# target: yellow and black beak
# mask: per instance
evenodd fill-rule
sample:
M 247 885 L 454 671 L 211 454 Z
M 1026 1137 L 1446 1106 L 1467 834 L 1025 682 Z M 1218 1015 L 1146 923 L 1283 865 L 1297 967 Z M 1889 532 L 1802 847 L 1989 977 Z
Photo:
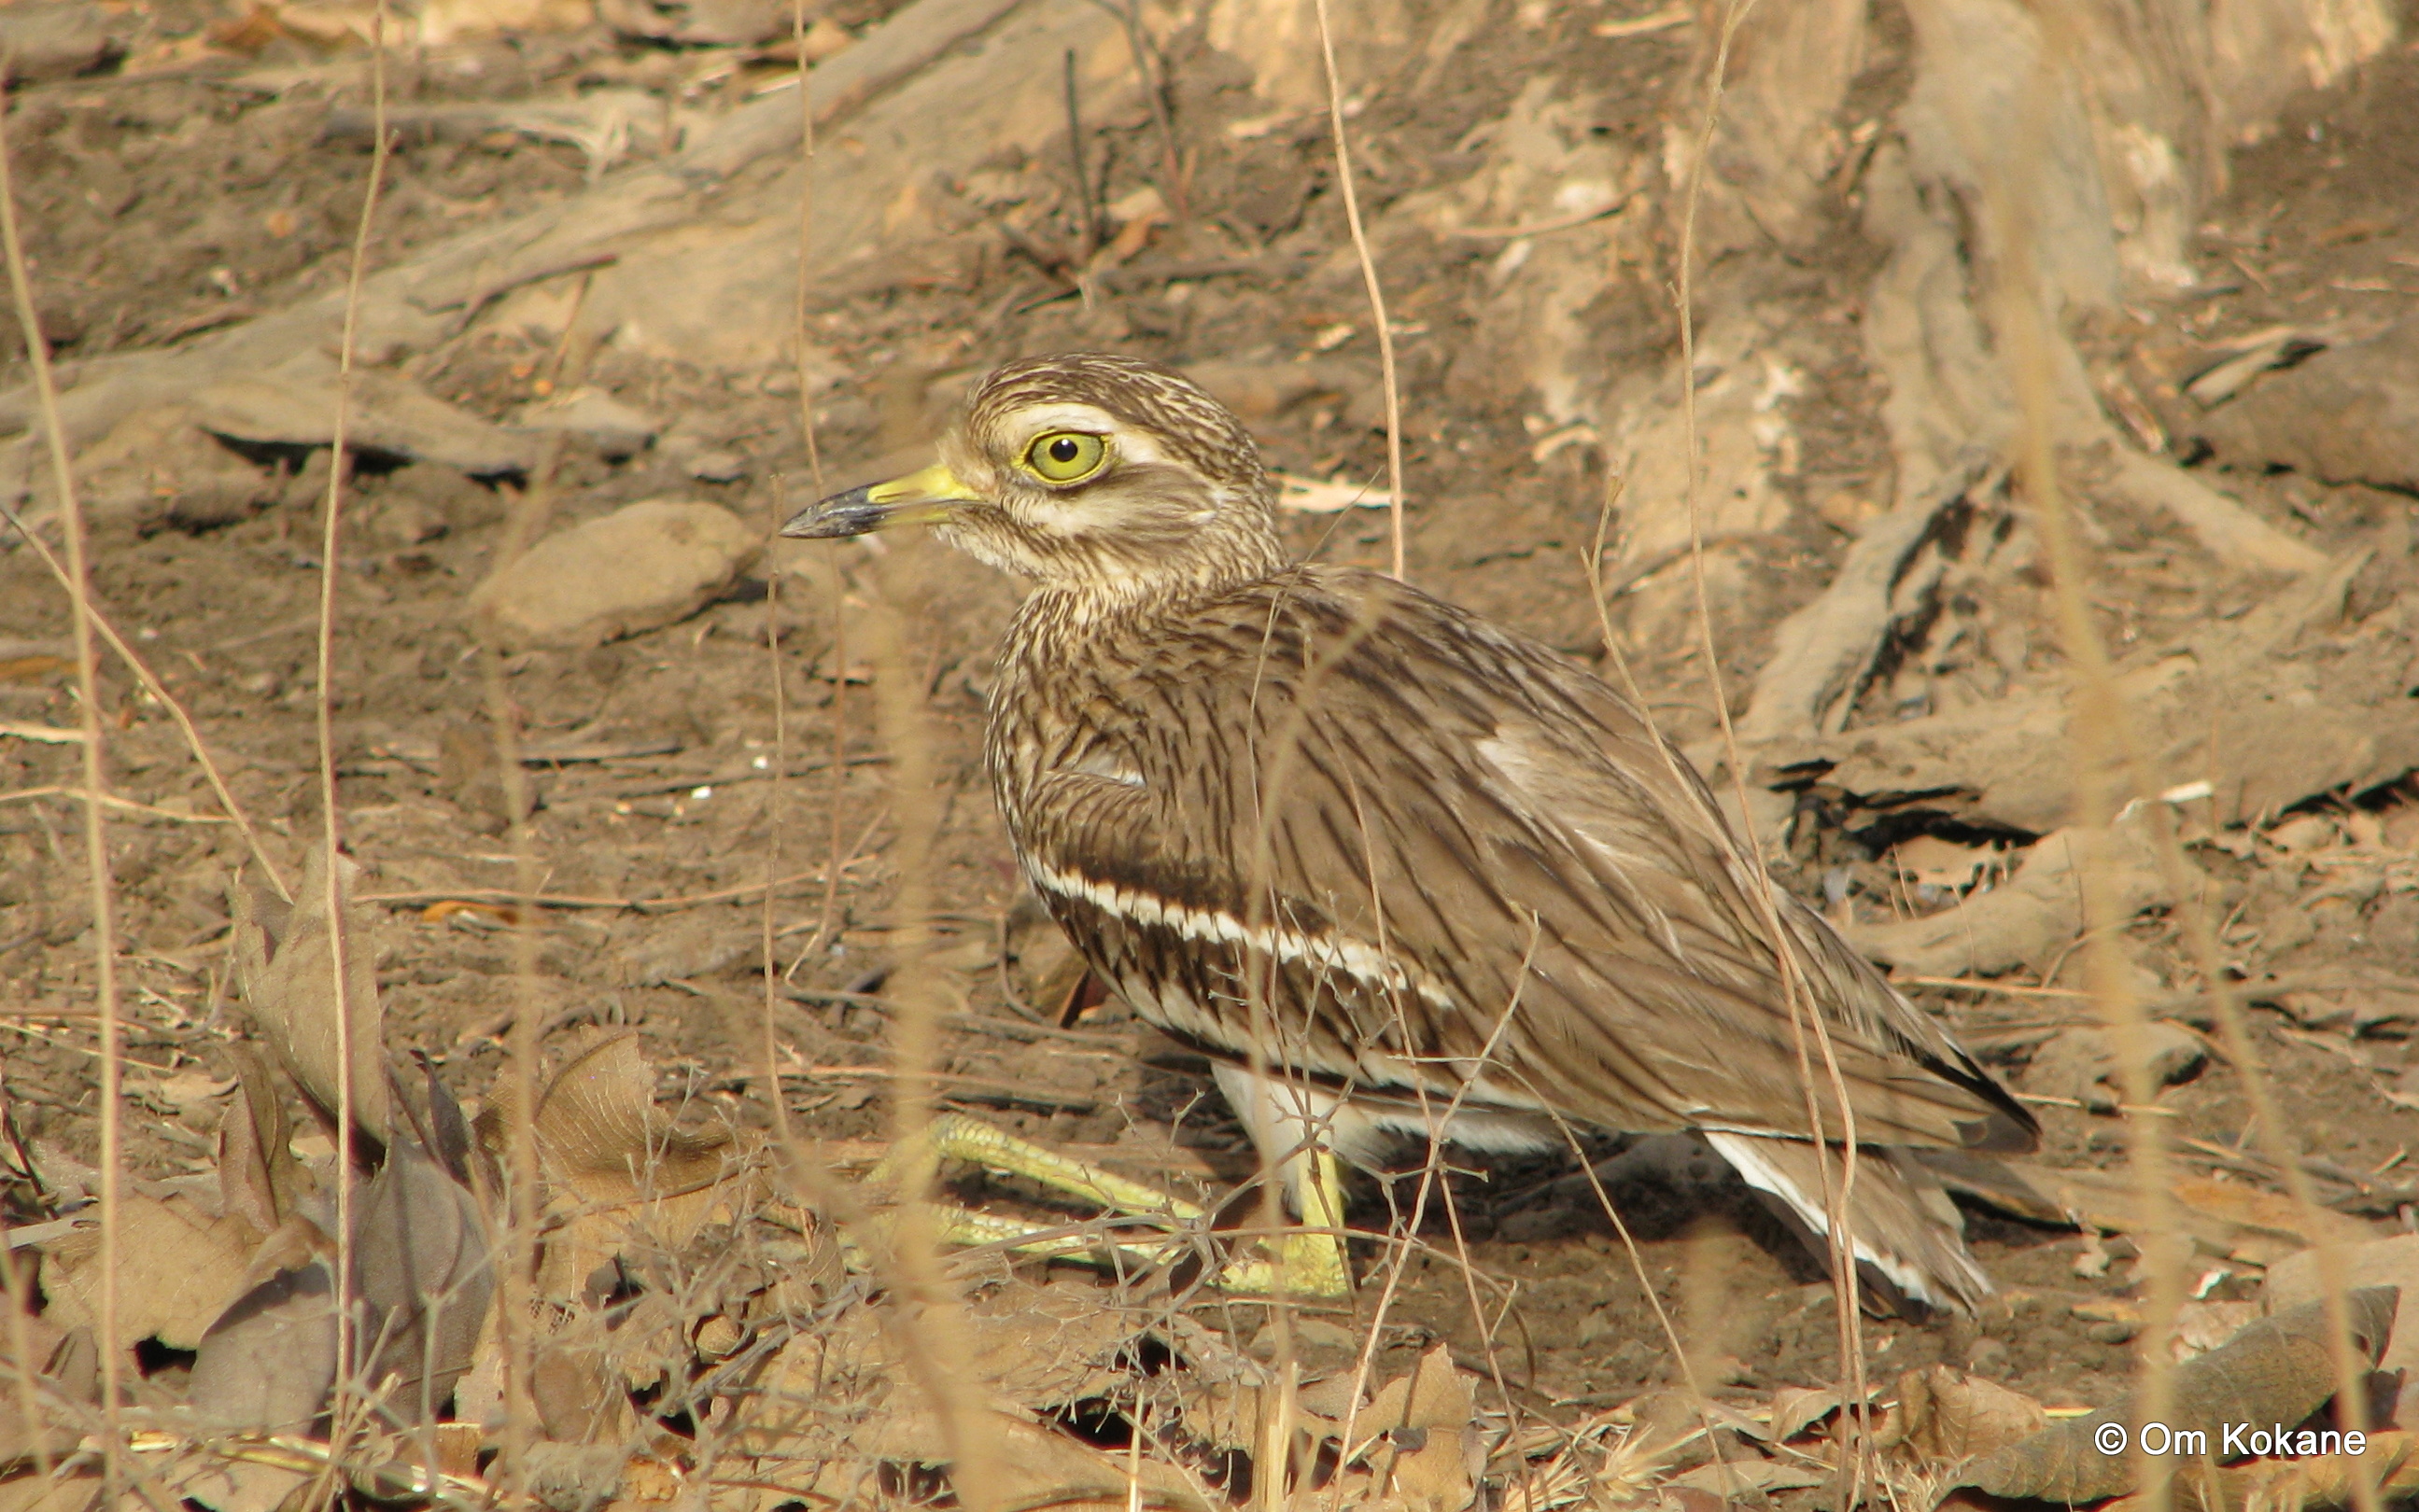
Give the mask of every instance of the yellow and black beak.
M 801 539 L 833 539 L 857 536 L 901 525 L 927 525 L 948 521 L 959 506 L 979 501 L 946 465 L 937 464 L 901 477 L 847 490 L 804 508 L 787 521 L 779 532 L 783 537 Z

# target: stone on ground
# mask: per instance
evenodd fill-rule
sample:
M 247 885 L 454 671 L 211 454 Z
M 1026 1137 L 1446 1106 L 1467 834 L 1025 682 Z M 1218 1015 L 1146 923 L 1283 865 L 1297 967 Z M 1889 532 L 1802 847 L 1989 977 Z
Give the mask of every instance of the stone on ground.
M 761 533 L 717 504 L 663 499 L 639 502 L 547 537 L 480 586 L 470 597 L 471 617 L 484 634 L 507 649 L 586 649 L 681 620 L 715 600 L 756 557 L 763 544 Z

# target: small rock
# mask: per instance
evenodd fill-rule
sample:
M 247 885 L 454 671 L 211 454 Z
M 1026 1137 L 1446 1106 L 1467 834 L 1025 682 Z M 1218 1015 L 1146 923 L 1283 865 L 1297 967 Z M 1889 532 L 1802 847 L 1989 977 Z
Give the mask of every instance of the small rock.
M 688 474 L 698 481 L 716 483 L 727 483 L 739 481 L 747 475 L 747 463 L 743 457 L 732 451 L 717 449 L 700 453 L 688 463 Z
M 598 15 L 616 31 L 625 36 L 686 46 L 752 45 L 789 36 L 793 25 L 788 10 L 774 0 L 605 0 Z
M 1986 1336 L 1976 1340 L 1966 1352 L 1967 1370 L 1975 1375 L 1992 1378 L 2005 1378 L 2013 1368 L 2012 1353 L 2008 1344 L 1998 1339 Z
M 1582 1348 L 1592 1346 L 1606 1338 L 1617 1336 L 1623 1325 L 1622 1320 L 1616 1316 L 1609 1306 L 1595 1307 L 1580 1323 L 1576 1334 L 1576 1343 Z
M 473 620 L 493 641 L 509 648 L 586 649 L 678 621 L 713 601 L 751 563 L 763 547 L 762 534 L 718 505 L 700 502 L 649 499 L 548 537 L 484 583 L 470 597 Z
M 332 468 L 331 451 L 320 447 L 308 452 L 300 468 L 285 476 L 280 486 L 280 503 L 283 508 L 298 511 L 316 509 L 324 503 Z
M 2211 412 L 2201 422 L 2201 433 L 2221 458 L 2237 466 L 2284 466 L 2331 483 L 2363 482 L 2405 493 L 2419 488 L 2419 317 L 2408 319 L 2371 340 L 2328 348 L 2288 369 L 2262 374 L 2236 398 Z
M 416 546 L 446 535 L 450 525 L 443 512 L 426 501 L 408 496 L 383 501 L 370 520 L 370 533 L 381 545 L 399 550 Z
M 125 38 L 113 34 L 113 20 L 122 28 L 126 20 L 87 0 L 55 0 L 52 3 L 17 4 L 0 8 L 0 59 L 4 59 L 9 85 L 70 77 L 99 71 L 125 53 Z
M 355 373 L 345 431 L 351 451 L 444 464 L 476 478 L 526 473 L 535 458 L 535 438 L 510 432 L 433 396 L 393 374 L 369 371 Z M 210 383 L 191 400 L 197 423 L 213 435 L 262 446 L 325 447 L 333 441 L 338 378 L 335 364 L 315 355 L 307 359 Z
M 527 1478 L 530 1500 L 548 1512 L 585 1512 L 614 1501 L 621 1489 L 625 1456 L 616 1444 L 594 1445 L 543 1441 L 530 1444 L 524 1454 L 523 1472 Z
M 524 409 L 517 420 L 523 429 L 563 433 L 587 442 L 608 460 L 622 460 L 648 448 L 662 429 L 653 418 L 596 389 L 583 388 Z
M 74 467 L 86 509 L 95 520 L 127 524 L 146 534 L 170 526 L 194 531 L 232 524 L 280 499 L 285 484 L 233 451 L 193 423 L 191 413 L 181 405 L 143 410 L 126 418 L 77 459 Z
M 2114 1035 L 2108 1031 L 2087 1028 L 2067 1030 L 2037 1050 L 2023 1077 L 2026 1088 L 2040 1094 L 2075 1098 L 2092 1112 L 2114 1113 L 2123 1100 L 2123 1075 Z M 2188 1030 L 2167 1022 L 2154 1022 L 2145 1027 L 2147 1061 L 2153 1087 L 2164 1087 L 2190 1079 L 2206 1061 L 2206 1049 L 2201 1040 Z

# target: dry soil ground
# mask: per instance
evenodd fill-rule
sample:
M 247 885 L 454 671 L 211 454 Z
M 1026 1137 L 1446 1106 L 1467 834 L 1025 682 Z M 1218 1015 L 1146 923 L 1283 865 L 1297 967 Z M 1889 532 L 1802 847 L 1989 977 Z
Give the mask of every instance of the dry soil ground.
M 590 651 L 510 656 L 503 682 L 535 756 L 532 842 L 549 895 L 686 900 L 824 864 L 835 835 L 848 863 L 824 942 L 821 884 L 786 887 L 777 902 L 784 1093 L 805 1130 L 838 1138 L 882 1134 L 899 803 L 868 678 L 908 676 L 928 698 L 942 819 L 930 882 L 962 1011 L 945 1026 L 944 1100 L 1136 1173 L 1214 1190 L 1252 1170 L 1250 1152 L 1197 1062 L 1106 1005 L 1063 1033 L 1038 1028 L 1002 994 L 1043 991 L 1053 953 L 1025 912 L 978 762 L 987 651 L 1016 589 L 921 542 L 895 540 L 886 555 L 820 546 L 767 602 L 763 576 L 686 622 Z M 983 261 L 931 286 L 823 303 L 811 324 L 843 375 L 817 405 L 822 460 L 835 484 L 918 442 L 965 378 L 1009 355 L 1080 344 L 1321 378 L 1251 418 L 1273 465 L 1316 478 L 1379 474 L 1374 346 L 1318 121 L 1238 134 L 1209 57 L 1173 52 L 1174 125 L 1194 165 L 1188 223 L 1163 232 L 1156 257 L 1259 259 L 1250 271 L 1072 287 L 1049 262 L 1080 233 L 1060 163 L 1004 163 L 988 194 L 1042 201 L 1027 253 Z M 370 156 L 327 123 L 365 101 L 361 55 L 279 38 L 254 53 L 191 43 L 172 67 L 42 82 L 12 92 L 8 124 L 37 296 L 61 363 L 179 341 L 340 280 Z M 343 825 L 385 907 L 377 956 L 394 1035 L 474 1097 L 495 1077 L 516 990 L 510 936 L 496 909 L 426 907 L 513 885 L 479 653 L 463 617 L 520 484 L 366 458 L 349 491 L 333 674 Z M 1411 577 L 1591 661 L 1603 655 L 1581 563 L 1606 482 L 1589 446 L 1537 454 L 1522 395 L 1495 370 L 1480 325 L 1497 246 L 1442 241 L 1402 248 L 1386 267 L 1402 344 Z M 312 658 L 319 542 L 316 499 L 300 496 L 235 518 L 146 529 L 104 521 L 92 541 L 98 597 L 186 705 L 279 854 L 296 862 L 317 832 Z M 2285 130 L 2244 153 L 2199 245 L 2215 278 L 2196 297 L 2141 310 L 2117 343 L 2203 342 L 2276 322 L 2402 315 L 2419 299 L 2419 55 L 2398 51 L 2295 108 Z M 17 1133 L 89 1159 L 95 1147 L 91 923 L 75 809 L 76 749 L 9 733 L 76 723 L 65 601 L 30 553 L 0 542 L 0 1101 Z M 146 808 L 112 817 L 133 1097 L 127 1158 L 148 1175 L 207 1164 L 214 1104 L 191 1096 L 191 1075 L 225 1076 L 227 878 L 244 859 L 162 710 L 112 668 L 102 680 L 113 782 Z M 1514 1392 L 1548 1416 L 1617 1402 L 1671 1374 L 1667 1350 L 1610 1229 L 1564 1162 L 1502 1163 L 1456 1181 L 1461 1225 L 1499 1320 L 1483 1331 L 1455 1267 L 1423 1262 L 1386 1325 L 1393 1362 L 1442 1338 L 1474 1363 L 1493 1347 Z M 542 911 L 534 988 L 551 1045 L 591 1023 L 637 1025 L 666 1088 L 760 1122 L 761 913 L 749 899 Z M 1848 218 L 1762 297 L 1797 312 L 1787 355 L 1807 380 L 1785 403 L 1804 445 L 1785 528 L 1743 545 L 1747 588 L 1718 617 L 1733 687 L 1759 664 L 1769 625 L 1821 587 L 1890 466 L 1852 323 L 1877 253 Z M 1614 1185 L 1651 1278 L 1741 1399 L 1833 1377 L 1829 1291 L 1738 1185 L 1647 1170 Z M 1616 81 L 1624 110 L 1591 129 L 1621 138 L 1658 132 L 1692 62 L 1685 28 L 1603 38 L 1595 7 L 1503 5 L 1439 81 L 1377 89 L 1355 123 L 1377 205 L 1468 171 L 1468 136 L 1548 59 Z M 715 499 L 768 527 L 808 488 L 793 387 L 626 358 L 608 344 L 587 375 L 664 424 L 655 446 L 616 458 L 574 446 L 555 481 L 558 521 L 661 496 Z M 1976 1212 L 1973 1244 L 2005 1295 L 1979 1322 L 1873 1328 L 1876 1369 L 1957 1362 L 2051 1402 L 2103 1402 L 2131 1367 L 2122 1327 L 2076 1316 L 2075 1303 L 2129 1294 L 2125 1248 Z M 2262 1007 L 2255 1027 L 2307 1150 L 2374 1183 L 2325 1191 L 2388 1229 L 2419 1104 L 2402 1099 L 2408 1018 L 2357 1035 Z M 397 61 L 397 101 L 508 100 L 611 85 L 712 115 L 778 67 L 621 38 L 600 28 Z M 2387 879 L 2351 886 L 2272 847 L 2226 864 L 2239 902 L 2226 939 L 2247 974 L 2367 963 L 2419 976 L 2419 893 Z M 578 189 L 588 170 L 578 147 L 500 132 L 398 150 L 370 248 L 379 265 L 471 221 Z M 2221 575 L 2165 528 L 2109 509 L 2094 606 L 2116 646 L 2170 643 L 2239 606 Z M 2410 497 L 2249 471 L 2222 480 L 2269 519 L 2330 552 L 2373 541 L 2393 564 L 2362 592 L 2408 592 Z M 413 372 L 435 393 L 500 417 L 561 377 L 561 351 L 486 332 Z M 2029 1055 L 2089 1006 L 2068 997 L 1921 989 L 2019 1087 Z M 836 647 L 832 563 L 905 609 L 909 666 L 881 668 Z M 1832 867 L 1868 917 L 1914 902 L 1854 839 L 1804 829 L 1793 884 L 1818 897 Z M 2164 1102 L 2221 1171 L 2246 1127 L 2236 1071 L 2219 1059 Z M 1586 314 L 1617 363 L 1646 371 L 1674 348 L 1675 323 L 1649 280 Z M 2318 804 L 2329 835 L 2369 833 L 2406 864 L 2419 834 L 2419 795 L 2401 787 Z M 1712 729 L 1704 673 L 1679 643 L 1643 647 L 1636 671 L 1684 741 Z M 1100 122 L 1091 163 L 1111 201 L 1139 186 L 1162 149 L 1149 120 Z M 2115 1168 L 2124 1157 L 2116 1120 L 2049 1101 L 2050 1163 Z M 1382 566 L 1383 515 L 1361 511 L 1294 521 L 1302 550 Z M 197 0 L 136 4 L 135 56 L 229 20 Z M 2179 988 L 2189 976 L 2173 925 L 2149 918 L 2128 944 L 2144 970 Z M 2042 594 L 2014 599 L 2034 667 L 2057 656 Z M 1347 1307 L 1306 1335 L 1313 1359 L 1333 1359 L 1359 1332 Z M 1858 87 L 1885 105 L 1896 78 L 1886 55 Z M 2212 1280 L 2211 1300 L 2257 1293 L 2248 1272 Z M 1256 1308 L 1205 1313 L 1249 1339 Z M 1382 1223 L 1384 1197 L 1365 1183 L 1355 1214 Z

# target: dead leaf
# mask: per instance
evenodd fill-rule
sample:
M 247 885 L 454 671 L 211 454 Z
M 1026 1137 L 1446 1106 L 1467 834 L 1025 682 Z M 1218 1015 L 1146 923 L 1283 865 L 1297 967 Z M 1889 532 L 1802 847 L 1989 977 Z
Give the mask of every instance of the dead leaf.
M 1362 1442 L 1347 1449 L 1345 1461 L 1366 1463 L 1387 1505 L 1398 1505 L 1415 1512 L 1460 1512 L 1474 1502 L 1485 1455 L 1475 1422 L 1475 1405 L 1469 1380 L 1453 1365 L 1449 1347 L 1441 1343 L 1423 1357 L 1412 1374 L 1386 1383 L 1358 1415 L 1353 1430 Z
M 2123 1104 L 2125 1074 L 2118 1036 L 2109 1031 L 2083 1026 L 2062 1030 L 2035 1051 L 2022 1080 L 2028 1092 L 2074 1099 L 2089 1111 L 2113 1114 Z M 2207 1062 L 2207 1047 L 2199 1036 L 2182 1026 L 2159 1020 L 2143 1027 L 2140 1049 L 2151 1087 L 2158 1089 L 2190 1080 Z
M 238 1090 L 219 1124 L 217 1156 L 223 1213 L 248 1222 L 263 1236 L 277 1231 L 292 1206 L 300 1174 L 290 1148 L 292 1133 L 283 1099 L 278 1096 L 267 1069 L 248 1046 L 239 1042 L 230 1046 L 239 1069 Z
M 362 1311 L 362 1338 L 377 1343 L 366 1371 L 369 1381 L 393 1383 L 383 1402 L 388 1415 L 405 1423 L 432 1420 L 470 1365 L 495 1287 L 482 1216 L 471 1194 L 411 1141 L 392 1138 L 385 1163 L 362 1195 L 353 1247 L 354 1293 Z
M 331 1266 L 324 1260 L 315 1260 L 278 1272 L 243 1293 L 217 1318 L 200 1342 L 188 1388 L 188 1398 L 201 1420 L 210 1427 L 279 1432 L 303 1431 L 320 1413 L 334 1381 L 337 1349 Z
M 2370 1478 L 2385 1505 L 2401 1504 L 2419 1485 L 2419 1461 L 2412 1459 L 2411 1435 L 2397 1431 L 2368 1434 L 2363 1455 L 2316 1455 L 2305 1458 L 2260 1459 L 2211 1473 L 2208 1466 L 2186 1467 L 2175 1479 L 2169 1504 L 2175 1512 L 2234 1512 L 2238 1509 L 2258 1509 L 2262 1512 L 2328 1512 L 2355 1505 L 2354 1476 Z M 2137 1492 L 2105 1503 L 2102 1512 L 2148 1512 L 2149 1496 Z
M 416 1138 L 390 1136 L 383 1164 L 360 1190 L 353 1205 L 350 1284 L 362 1374 L 383 1388 L 382 1412 L 394 1422 L 429 1421 L 469 1367 L 495 1287 L 482 1217 L 471 1193 L 426 1153 Z M 294 1214 L 262 1244 L 247 1273 L 260 1278 L 217 1318 L 201 1340 L 187 1396 L 199 1414 L 213 1426 L 279 1432 L 304 1429 L 320 1413 L 335 1376 L 338 1344 L 328 1244 L 314 1224 Z
M 236 1085 L 234 1078 L 213 1077 L 201 1071 L 189 1069 L 162 1077 L 130 1075 L 125 1083 L 126 1092 L 163 1110 L 176 1114 L 223 1096 Z
M 176 1349 L 197 1349 L 212 1322 L 241 1290 L 255 1235 L 239 1218 L 210 1218 L 179 1195 L 163 1199 L 131 1191 L 120 1194 L 118 1213 L 116 1350 L 126 1351 L 147 1338 Z M 46 1315 L 58 1327 L 99 1326 L 100 1231 L 80 1229 L 44 1247 L 44 1284 L 51 1300 Z
M 97 1470 L 92 1474 L 71 1474 L 46 1478 L 35 1474 L 0 1483 L 0 1512 L 87 1512 L 100 1498 L 100 1481 Z
M 68 1332 L 41 1316 L 26 1316 L 14 1321 L 23 1329 L 31 1375 L 35 1375 L 39 1413 L 30 1427 L 23 1414 L 19 1361 L 11 1355 L 12 1328 L 0 1328 L 0 1467 L 18 1464 L 45 1454 L 57 1460 L 72 1451 L 83 1433 L 71 1412 L 57 1411 L 62 1405 L 85 1403 L 95 1393 L 98 1360 L 88 1330 Z
M 1733 1458 L 1726 1461 L 1711 1462 L 1672 1478 L 1666 1485 L 1678 1489 L 1707 1492 L 1722 1498 L 1725 1505 L 1735 1505 L 1744 1495 L 1810 1487 L 1837 1479 L 1838 1472 L 1825 1466 L 1808 1463 L 1790 1463 L 1764 1458 Z
M 1933 887 L 1963 892 L 2009 867 L 2011 859 L 2004 843 L 1982 846 L 1961 845 L 1925 832 L 1902 841 L 1890 851 L 1893 863 L 1917 887 Z
M 638 1237 L 670 1250 L 680 1250 L 719 1212 L 727 1216 L 751 1208 L 761 1185 L 747 1171 L 745 1153 L 725 1131 L 677 1130 L 653 1103 L 653 1072 L 639 1054 L 634 1030 L 594 1035 L 545 1082 L 533 1123 L 541 1173 L 549 1184 L 548 1209 L 560 1225 L 546 1244 L 540 1291 L 560 1303 L 577 1299 L 588 1276 Z M 477 1142 L 490 1159 L 503 1161 L 510 1098 L 500 1094 L 482 1111 L 474 1126 Z
M 1954 1462 L 1999 1449 L 2042 1430 L 2048 1419 L 2035 1399 L 1984 1379 L 1968 1377 L 1942 1366 L 1902 1374 L 1896 1387 L 1897 1401 L 1888 1409 L 1876 1431 L 1877 1446 L 1932 1463 Z
M 2010 881 L 1965 898 L 1940 912 L 1905 921 L 1855 924 L 1845 932 L 1860 951 L 1882 964 L 1917 974 L 1942 976 L 1994 975 L 2047 958 L 2077 939 L 2084 926 L 2076 874 L 2087 859 L 2101 871 L 2115 912 L 2127 916 L 2173 902 L 2144 825 L 2129 822 L 2103 830 L 2070 829 L 2047 834 L 2026 852 Z
M 1795 1440 L 1840 1410 L 1843 1399 L 1841 1393 L 1834 1388 L 1813 1389 L 1785 1386 L 1776 1389 L 1770 1412 L 1769 1442 L 1778 1444 Z
M 2339 1244 L 2334 1254 L 2342 1284 L 2349 1288 L 2396 1286 L 2407 1296 L 2419 1291 L 2419 1234 L 2399 1234 L 2363 1243 Z M 2311 1249 L 2282 1259 L 2269 1268 L 2263 1290 L 2264 1304 L 2272 1313 L 2316 1301 L 2321 1296 L 2318 1253 Z M 2378 1362 L 2381 1370 L 2404 1370 L 2407 1380 L 2419 1381 L 2419 1328 L 2396 1331 Z
M 167 1480 L 174 1496 L 217 1512 L 275 1512 L 292 1493 L 318 1478 L 318 1471 L 204 1455 L 184 1460 Z
M 265 891 L 239 885 L 232 890 L 233 944 L 237 989 L 258 1032 L 329 1129 L 335 1129 L 346 1077 L 339 1071 L 334 968 L 340 942 L 346 973 L 343 999 L 348 1022 L 350 1105 L 356 1130 L 376 1139 L 388 1124 L 388 1095 L 381 1018 L 371 942 L 347 907 L 342 930 L 331 930 L 325 848 L 312 852 L 289 909 Z M 361 868 L 348 858 L 338 858 L 336 893 L 342 904 Z

